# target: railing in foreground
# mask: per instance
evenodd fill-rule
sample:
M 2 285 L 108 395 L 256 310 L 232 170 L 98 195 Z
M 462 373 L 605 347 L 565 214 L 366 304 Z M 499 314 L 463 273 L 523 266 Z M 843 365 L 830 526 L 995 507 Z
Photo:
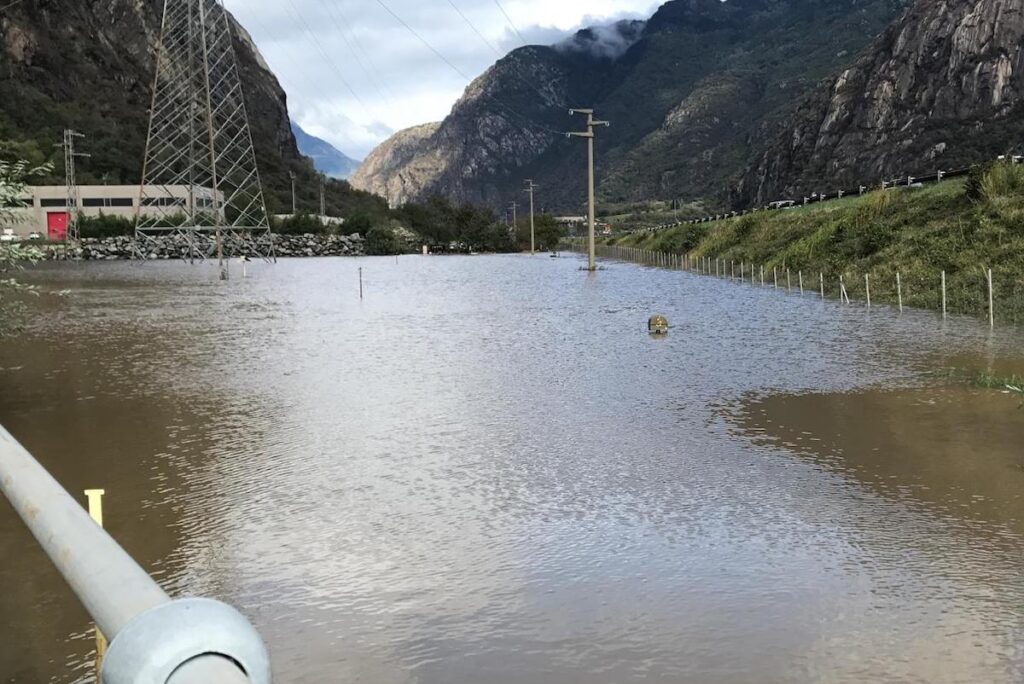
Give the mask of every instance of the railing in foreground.
M 269 684 L 271 680 L 269 657 L 260 636 L 245 618 L 229 605 L 207 599 L 171 599 L 157 584 L 102 528 L 95 524 L 83 507 L 0 425 L 0 487 L 110 643 L 102 668 L 103 684 Z

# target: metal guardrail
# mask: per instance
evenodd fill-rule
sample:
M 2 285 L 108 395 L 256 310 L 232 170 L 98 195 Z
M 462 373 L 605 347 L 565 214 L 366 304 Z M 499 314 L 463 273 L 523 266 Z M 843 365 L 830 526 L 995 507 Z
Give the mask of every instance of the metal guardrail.
M 261 638 L 249 622 L 234 608 L 210 599 L 171 599 L 107 532 L 95 524 L 83 507 L 0 425 L 0 489 L 14 507 L 110 643 L 101 672 L 103 684 L 271 684 L 270 660 Z
M 624 231 L 629 234 L 653 233 L 685 225 L 693 225 L 729 219 L 766 211 L 775 211 L 862 195 L 869 191 L 911 186 L 928 183 L 937 183 L 950 179 L 966 176 L 976 167 L 971 166 L 945 171 L 939 170 L 934 173 L 918 176 L 912 175 L 881 181 L 880 185 L 860 185 L 856 188 L 851 188 L 829 192 L 815 193 L 803 197 L 802 201 L 793 199 L 778 200 L 764 205 L 747 209 L 731 211 L 701 218 L 680 220 L 654 225 L 643 226 Z M 1024 163 L 1024 156 L 1016 155 L 1008 157 L 1004 155 L 993 161 L 1009 161 L 1013 164 Z

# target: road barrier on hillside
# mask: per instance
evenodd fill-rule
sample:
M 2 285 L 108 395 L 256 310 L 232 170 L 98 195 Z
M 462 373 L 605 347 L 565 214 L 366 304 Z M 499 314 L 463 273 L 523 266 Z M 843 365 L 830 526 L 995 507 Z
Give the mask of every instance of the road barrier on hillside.
M 22 445 L 0 426 L 0 488 L 110 643 L 103 664 L 101 675 L 103 684 L 271 684 L 269 657 L 259 634 L 237 610 L 217 601 L 199 598 L 172 600 L 154 580 L 107 534 Z
M 766 211 L 778 211 L 821 202 L 833 201 L 847 197 L 858 196 L 874 190 L 884 190 L 899 187 L 913 187 L 968 175 L 977 166 L 971 166 L 947 171 L 939 170 L 933 173 L 919 176 L 909 176 L 885 180 L 876 185 L 860 185 L 856 188 L 820 193 L 814 193 L 799 200 L 790 199 L 778 200 L 759 207 L 723 213 L 696 219 L 682 220 L 637 228 L 625 231 L 630 234 L 658 232 L 680 226 L 706 223 L 733 218 Z M 1011 157 L 999 156 L 995 161 L 1009 161 L 1013 164 L 1024 163 L 1024 156 L 1016 155 Z

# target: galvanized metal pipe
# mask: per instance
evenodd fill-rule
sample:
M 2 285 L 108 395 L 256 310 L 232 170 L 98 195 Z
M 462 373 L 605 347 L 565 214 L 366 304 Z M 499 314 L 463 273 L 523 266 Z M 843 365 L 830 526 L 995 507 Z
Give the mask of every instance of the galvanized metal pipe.
M 0 489 L 26 524 L 102 632 L 112 641 L 112 650 L 118 647 L 117 636 L 128 627 L 123 636 L 130 640 L 138 631 L 139 621 L 151 616 L 156 619 L 159 630 L 151 647 L 176 646 L 172 625 L 164 635 L 163 620 L 154 610 L 196 609 L 193 602 L 174 602 L 110 535 L 95 523 L 85 510 L 7 430 L 0 426 Z M 247 662 L 251 677 L 231 658 L 213 652 L 192 657 L 179 666 L 171 659 L 173 672 L 158 679 L 167 684 L 247 684 L 270 681 L 269 662 L 258 636 L 241 615 L 232 609 L 216 602 L 204 602 L 203 606 L 214 604 L 230 612 L 226 619 L 213 625 L 214 630 L 223 625 L 229 637 L 237 637 L 239 662 Z M 132 684 L 147 680 L 133 666 L 111 678 L 111 684 Z M 132 646 L 120 649 L 132 652 Z
M 221 656 L 213 655 L 206 655 L 189 661 L 177 669 L 166 684 L 251 684 L 250 679 L 230 660 Z
M 80 503 L 73 499 L 49 473 L 0 425 L 0 488 L 103 633 L 112 641 L 132 618 L 170 599 L 154 580 L 101 528 L 94 523 Z

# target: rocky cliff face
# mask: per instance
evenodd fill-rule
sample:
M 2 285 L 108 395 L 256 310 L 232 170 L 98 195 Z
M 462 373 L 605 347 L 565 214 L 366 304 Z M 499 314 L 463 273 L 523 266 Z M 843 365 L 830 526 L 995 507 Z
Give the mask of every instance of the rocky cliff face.
M 100 3 L 85 3 L 68 0 L 40 0 L 13 5 L 0 15 L 0 143 L 8 156 L 22 156 L 38 161 L 54 157 L 53 143 L 59 142 L 63 128 L 73 128 L 87 135 L 80 148 L 93 156 L 79 165 L 80 182 L 139 183 L 141 172 L 154 70 L 154 47 L 158 43 L 163 4 L 160 0 L 110 0 Z M 235 43 L 260 170 L 271 211 L 290 205 L 289 170 L 300 176 L 300 187 L 309 189 L 311 207 L 317 181 L 311 163 L 299 154 L 290 126 L 285 94 L 245 31 L 235 23 Z M 336 195 L 352 194 L 344 184 L 335 187 Z M 57 173 L 61 173 L 60 159 L 56 159 Z
M 599 193 L 606 202 L 624 202 L 655 198 L 704 199 L 712 204 L 725 202 L 730 180 L 742 172 L 762 147 L 764 125 L 779 125 L 823 78 L 838 71 L 904 10 L 903 0 L 671 0 L 647 22 L 629 22 L 610 27 L 590 29 L 557 46 L 523 48 L 512 53 L 474 82 L 449 116 L 431 134 L 387 142 L 379 153 L 394 160 L 388 164 L 365 164 L 356 177 L 358 187 L 388 192 L 390 201 L 418 200 L 433 193 L 500 206 L 521 196 L 522 179 L 533 178 L 545 187 L 538 200 L 549 208 L 576 210 L 585 197 L 584 144 L 558 134 L 581 125 L 567 116 L 567 107 L 593 107 L 614 125 L 598 137 Z
M 428 123 L 398 132 L 370 153 L 350 179 L 354 187 L 376 194 L 386 199 L 391 206 L 399 206 L 419 196 L 425 191 L 426 185 L 440 174 L 441 168 L 426 165 L 430 157 L 419 154 L 428 147 L 430 139 L 440 129 L 441 123 Z
M 472 82 L 445 121 L 402 131 L 371 153 L 353 178 L 353 186 L 383 194 L 393 205 L 438 193 L 460 201 L 500 204 L 505 187 L 519 180 L 509 175 L 533 163 L 560 138 L 573 93 L 577 91 L 575 60 L 569 52 L 547 47 L 529 47 L 514 51 Z
M 808 98 L 796 117 L 745 176 L 736 191 L 739 202 L 760 201 L 829 188 L 958 167 L 1018 149 L 1024 133 L 1022 98 L 1024 94 L 1024 7 L 1019 0 L 920 0 L 854 63 Z

